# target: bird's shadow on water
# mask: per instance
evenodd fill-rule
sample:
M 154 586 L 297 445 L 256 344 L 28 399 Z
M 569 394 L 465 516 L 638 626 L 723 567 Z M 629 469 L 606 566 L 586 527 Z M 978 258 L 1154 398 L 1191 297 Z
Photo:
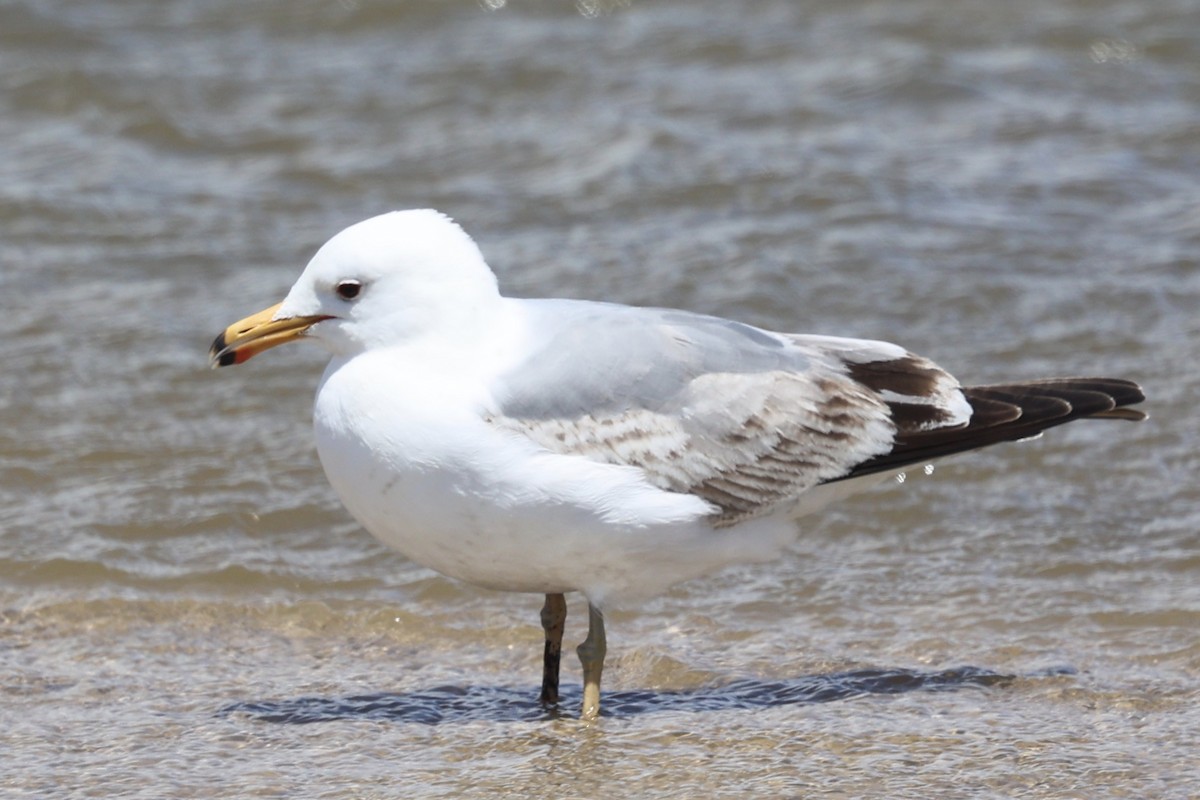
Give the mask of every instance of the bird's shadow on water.
M 932 692 L 1007 685 L 1017 677 L 973 667 L 963 667 L 938 671 L 918 671 L 902 669 L 866 669 L 780 680 L 745 679 L 711 687 L 667 691 L 633 690 L 604 692 L 601 716 L 619 718 L 672 711 L 694 712 L 748 709 L 833 702 L 871 695 L 893 695 L 921 691 Z M 576 716 L 582 691 L 574 687 L 563 690 L 559 706 L 547 708 L 538 703 L 536 687 L 492 686 L 445 686 L 404 693 L 381 692 L 343 697 L 314 697 L 233 703 L 217 712 L 221 715 L 242 714 L 267 722 L 299 724 L 341 720 L 385 720 L 428 724 L 475 721 L 526 722 Z M 1055 669 L 1053 674 L 1071 673 L 1070 669 Z

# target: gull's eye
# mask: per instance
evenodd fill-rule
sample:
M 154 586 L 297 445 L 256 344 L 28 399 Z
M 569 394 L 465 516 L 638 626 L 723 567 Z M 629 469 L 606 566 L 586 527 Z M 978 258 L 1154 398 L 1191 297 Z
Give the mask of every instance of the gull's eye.
M 335 289 L 336 294 L 344 300 L 353 300 L 359 295 L 362 289 L 362 283 L 356 280 L 345 280 L 338 283 Z

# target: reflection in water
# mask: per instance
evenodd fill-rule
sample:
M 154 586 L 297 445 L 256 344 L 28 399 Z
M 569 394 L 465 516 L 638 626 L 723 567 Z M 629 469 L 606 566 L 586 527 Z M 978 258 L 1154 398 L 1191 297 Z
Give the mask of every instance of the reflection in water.
M 940 691 L 1006 685 L 1016 677 L 972 667 L 927 672 L 898 669 L 865 669 L 827 675 L 807 676 L 791 680 L 741 680 L 719 686 L 673 691 L 642 690 L 605 692 L 602 717 L 629 717 L 669 711 L 703 712 L 832 702 L 872 694 L 896 694 L 919 691 Z M 390 720 L 431 724 L 472 721 L 510 722 L 573 717 L 581 698 L 575 689 L 564 689 L 560 707 L 546 710 L 528 687 L 469 687 L 445 686 L 416 692 L 367 694 L 340 698 L 303 697 L 290 700 L 236 703 L 220 710 L 220 714 L 244 713 L 262 721 L 297 724 L 346 719 Z

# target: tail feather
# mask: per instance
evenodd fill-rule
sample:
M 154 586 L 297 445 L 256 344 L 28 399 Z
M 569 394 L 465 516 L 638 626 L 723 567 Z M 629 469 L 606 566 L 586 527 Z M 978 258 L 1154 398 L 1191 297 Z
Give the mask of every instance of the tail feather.
M 863 462 L 839 480 L 920 464 L 934 459 L 1003 442 L 1030 438 L 1047 429 L 1079 419 L 1087 418 L 1137 421 L 1146 418 L 1145 412 L 1127 407 L 1144 401 L 1144 393 L 1136 383 L 1118 378 L 1057 378 L 1018 383 L 964 387 L 961 391 L 973 408 L 969 423 L 957 427 L 899 433 L 891 451 Z

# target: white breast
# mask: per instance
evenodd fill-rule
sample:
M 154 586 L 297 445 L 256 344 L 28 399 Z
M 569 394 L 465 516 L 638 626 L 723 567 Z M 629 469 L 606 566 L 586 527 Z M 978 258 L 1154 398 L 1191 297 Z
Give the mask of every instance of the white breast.
M 543 592 L 580 590 L 592 596 L 652 593 L 735 560 L 744 560 L 744 547 L 731 547 L 741 535 L 714 534 L 704 518 L 713 510 L 701 499 L 662 491 L 647 483 L 636 468 L 615 466 L 547 452 L 519 435 L 485 424 L 480 411 L 484 399 L 472 396 L 464 382 L 428 380 L 406 384 L 395 376 L 408 373 L 393 357 L 380 364 L 385 353 L 371 353 L 329 365 L 318 391 L 314 419 L 317 448 L 328 478 L 350 512 L 373 535 L 418 563 L 475 585 L 510 591 Z M 672 553 L 668 561 L 657 554 Z

